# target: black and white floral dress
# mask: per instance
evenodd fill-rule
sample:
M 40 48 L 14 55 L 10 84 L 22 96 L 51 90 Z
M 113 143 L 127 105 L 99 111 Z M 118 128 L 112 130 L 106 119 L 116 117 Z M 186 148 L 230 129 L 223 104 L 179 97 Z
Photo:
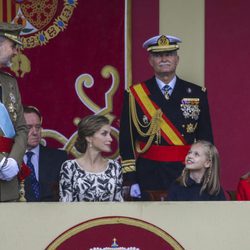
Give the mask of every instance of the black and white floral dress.
M 82 170 L 78 164 L 75 159 L 73 160 L 69 160 L 63 163 L 60 174 L 59 191 L 60 189 L 60 201 L 66 202 L 83 201 L 123 201 L 122 194 L 122 177 L 121 166 L 116 161 L 112 160 L 108 160 L 107 168 L 103 171 L 97 173 L 89 172 Z

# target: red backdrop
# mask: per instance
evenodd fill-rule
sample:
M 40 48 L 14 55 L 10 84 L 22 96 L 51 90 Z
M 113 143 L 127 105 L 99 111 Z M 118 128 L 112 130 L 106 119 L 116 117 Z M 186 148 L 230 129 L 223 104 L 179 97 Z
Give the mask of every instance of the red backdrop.
M 205 53 L 206 85 L 208 89 L 215 141 L 221 155 L 222 169 L 222 182 L 226 190 L 235 190 L 239 179 L 241 175 L 250 170 L 250 162 L 248 156 L 249 152 L 248 141 L 250 137 L 248 129 L 250 126 L 250 118 L 249 114 L 250 104 L 249 70 L 250 60 L 249 54 L 250 46 L 249 14 L 250 2 L 246 1 L 220 0 L 222 1 L 211 0 L 205 1 L 206 15 L 206 33 L 206 48 Z
M 46 132 L 47 143 L 57 147 L 66 147 L 65 143 L 71 141 L 76 131 L 76 118 L 81 118 L 87 115 L 100 112 L 112 114 L 113 123 L 112 124 L 115 137 L 118 136 L 120 114 L 124 89 L 126 85 L 125 80 L 132 76 L 132 72 L 125 66 L 131 60 L 133 67 L 133 81 L 141 81 L 139 73 L 143 72 L 143 80 L 151 76 L 152 72 L 146 59 L 146 54 L 142 47 L 142 43 L 149 37 L 158 33 L 159 7 L 158 1 L 152 0 L 124 1 L 108 0 L 100 1 L 94 0 L 90 2 L 73 0 L 40 0 L 34 1 L 20 0 L 16 1 L 10 0 L 0 0 L 3 8 L 0 12 L 0 19 L 7 21 L 13 20 L 17 23 L 22 23 L 25 27 L 22 37 L 26 48 L 21 52 L 12 69 L 18 79 L 23 102 L 24 105 L 33 105 L 39 108 L 43 116 L 43 127 Z M 129 46 L 129 39 L 125 44 L 126 36 L 130 31 L 133 40 L 132 53 L 132 58 L 126 58 L 126 50 Z M 125 25 L 131 14 L 132 21 L 132 29 Z M 114 140 L 113 149 L 117 149 L 117 140 Z M 140 10 L 143 5 L 144 13 Z M 47 139 L 52 136 L 53 140 Z M 131 8 L 129 12 L 130 3 Z
M 91 5 L 89 1 L 79 1 L 65 30 L 52 39 L 45 45 L 30 49 L 26 49 L 24 52 L 31 61 L 31 72 L 19 80 L 24 105 L 25 104 L 30 104 L 38 106 L 44 116 L 44 127 L 56 130 L 68 137 L 70 136 L 75 129 L 73 122 L 75 117 L 82 117 L 93 112 L 81 102 L 76 93 L 75 88 L 76 79 L 82 74 L 88 74 L 93 78 L 94 86 L 88 89 L 83 86 L 84 90 L 91 100 L 101 107 L 105 107 L 105 100 L 104 95 L 110 87 L 112 82 L 110 78 L 104 79 L 101 75 L 101 71 L 105 66 L 110 65 L 118 70 L 120 77 L 120 84 L 124 85 L 124 1 L 109 0 L 105 0 L 101 2 L 97 0 L 91 0 Z M 122 91 L 118 91 L 115 96 L 117 102 L 122 96 Z M 117 104 L 114 108 L 113 113 L 119 116 L 119 111 Z M 63 1 L 59 1 L 59 6 L 57 13 L 61 11 Z
M 135 2 L 128 0 L 119 1 L 113 0 L 106 0 L 102 1 L 94 0 L 90 2 L 73 0 L 39 0 L 35 1 L 19 0 L 0 0 L 0 5 L 4 7 L 0 12 L 0 18 L 4 21 L 12 21 L 23 24 L 25 28 L 22 34 L 25 49 L 16 57 L 12 70 L 18 79 L 23 102 L 24 105 L 33 105 L 39 108 L 43 116 L 44 135 L 48 143 L 54 146 L 67 148 L 76 132 L 76 119 L 95 113 L 111 113 L 112 124 L 115 140 L 118 136 L 119 122 L 124 88 L 132 82 L 124 82 L 132 77 L 132 73 L 127 67 L 132 61 L 133 69 L 133 81 L 140 81 L 139 76 L 143 72 L 143 80 L 149 77 L 152 73 L 146 58 L 146 53 L 142 47 L 142 43 L 149 37 L 158 33 L 159 7 L 159 2 L 152 0 L 143 1 L 139 0 Z M 126 51 L 130 46 L 131 40 L 126 40 L 126 34 L 130 34 L 133 40 L 132 53 L 132 58 L 126 57 Z M 117 149 L 117 140 L 113 141 L 113 152 Z M 132 28 L 126 25 L 131 15 Z M 144 12 L 140 11 L 143 5 Z
M 68 139 L 72 137 L 76 130 L 76 118 L 81 118 L 92 113 L 111 113 L 113 122 L 114 131 L 117 136 L 119 125 L 119 119 L 125 83 L 125 45 L 127 28 L 125 24 L 126 16 L 126 1 L 106 0 L 79 1 L 75 0 L 42 0 L 32 1 L 20 0 L 16 1 L 10 0 L 0 0 L 5 14 L 0 16 L 4 21 L 13 20 L 17 23 L 22 23 L 25 27 L 22 36 L 25 48 L 17 58 L 12 70 L 16 72 L 24 105 L 33 105 L 39 108 L 44 118 L 43 126 L 54 140 L 54 146 L 62 147 Z M 17 10 L 17 16 L 13 15 Z M 117 141 L 113 144 L 117 147 Z
M 148 54 L 146 50 L 142 48 L 142 44 L 149 38 L 159 34 L 159 0 L 137 0 L 132 2 L 132 74 L 133 82 L 136 83 L 146 80 L 152 77 L 153 73 L 152 69 L 148 62 Z

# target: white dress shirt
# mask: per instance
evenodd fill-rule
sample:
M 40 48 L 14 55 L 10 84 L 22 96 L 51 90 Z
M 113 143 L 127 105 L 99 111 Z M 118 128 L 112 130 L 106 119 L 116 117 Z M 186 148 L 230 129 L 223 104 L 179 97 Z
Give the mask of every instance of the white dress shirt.
M 176 82 L 176 78 L 177 79 L 175 75 L 174 77 L 168 84 L 171 88 L 171 89 L 168 94 L 171 95 L 175 86 Z M 162 81 L 156 77 L 156 81 L 161 91 L 162 91 L 163 88 L 166 84 Z M 161 92 L 164 94 L 166 93 Z

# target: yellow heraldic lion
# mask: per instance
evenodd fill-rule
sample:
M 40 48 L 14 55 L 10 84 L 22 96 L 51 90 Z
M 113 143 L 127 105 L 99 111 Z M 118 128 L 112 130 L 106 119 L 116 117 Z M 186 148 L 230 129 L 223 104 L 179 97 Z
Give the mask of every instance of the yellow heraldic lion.
M 25 73 L 29 73 L 31 70 L 31 65 L 30 61 L 25 55 L 20 52 L 14 57 L 13 56 L 12 63 L 13 63 L 11 67 L 12 71 L 15 72 L 16 76 L 19 77 L 19 76 L 23 78 Z

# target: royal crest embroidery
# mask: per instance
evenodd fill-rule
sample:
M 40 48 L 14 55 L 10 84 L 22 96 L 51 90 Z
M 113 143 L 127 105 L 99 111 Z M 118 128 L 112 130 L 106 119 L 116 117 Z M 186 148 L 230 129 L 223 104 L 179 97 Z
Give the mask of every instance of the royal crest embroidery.
M 23 29 L 21 33 L 21 40 L 23 45 L 18 49 L 18 53 L 13 58 L 13 64 L 10 69 L 14 72 L 17 77 L 22 77 L 31 71 L 31 62 L 28 57 L 24 54 L 23 49 L 30 49 L 34 48 L 38 46 L 44 46 L 66 29 L 76 7 L 78 3 L 78 0 L 66 0 L 62 1 L 56 0 L 37 0 L 33 1 L 29 0 L 7 0 L 8 4 L 3 5 L 0 0 L 1 9 L 4 5 L 8 6 L 8 10 L 4 9 L 2 13 L 6 13 L 6 17 L 14 23 L 22 25 Z M 1 14 L 0 17 L 1 20 Z
M 190 123 L 188 124 L 187 124 L 186 128 L 186 132 L 189 133 L 194 133 L 197 127 L 197 123 L 194 124 Z
M 180 105 L 181 109 L 183 112 L 183 116 L 186 118 L 190 118 L 196 120 L 198 120 L 200 112 L 199 105 L 200 99 L 198 98 L 183 98 Z

